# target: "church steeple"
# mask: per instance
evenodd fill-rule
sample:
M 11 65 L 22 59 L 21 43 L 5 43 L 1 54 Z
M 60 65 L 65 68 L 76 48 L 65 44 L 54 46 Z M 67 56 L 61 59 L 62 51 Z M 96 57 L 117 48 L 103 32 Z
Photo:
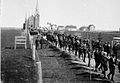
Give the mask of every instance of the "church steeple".
M 36 8 L 35 13 L 38 14 L 39 14 L 38 7 L 38 0 L 37 0 L 36 4 Z
M 36 5 L 35 14 L 34 18 L 35 16 L 35 28 L 37 29 L 39 26 L 39 17 L 38 4 L 38 0 L 37 0 Z

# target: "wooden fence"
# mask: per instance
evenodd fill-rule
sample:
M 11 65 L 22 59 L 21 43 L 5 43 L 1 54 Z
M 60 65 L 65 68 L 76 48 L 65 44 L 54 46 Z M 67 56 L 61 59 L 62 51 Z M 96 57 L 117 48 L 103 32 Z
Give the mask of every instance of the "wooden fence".
M 29 37 L 28 35 L 30 43 L 32 51 L 32 56 L 34 61 L 35 61 L 38 72 L 38 79 L 37 83 L 43 83 L 42 78 L 42 71 L 41 62 L 38 55 L 35 44 L 35 39 L 36 37 L 35 36 L 31 36 L 30 33 L 29 31 L 28 33 Z
M 15 48 L 16 50 L 17 45 L 24 45 L 25 49 L 27 48 L 26 41 L 26 36 L 15 36 Z

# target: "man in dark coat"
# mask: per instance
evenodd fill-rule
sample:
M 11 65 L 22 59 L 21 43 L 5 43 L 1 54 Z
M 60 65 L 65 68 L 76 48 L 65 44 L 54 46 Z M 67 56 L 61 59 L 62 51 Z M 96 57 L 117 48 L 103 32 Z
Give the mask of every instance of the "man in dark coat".
M 112 54 L 109 60 L 109 67 L 110 73 L 106 76 L 108 76 L 108 79 L 110 79 L 110 74 L 111 76 L 112 74 L 111 79 L 113 82 L 113 78 L 115 73 L 115 63 L 114 56 L 116 56 Z
M 113 52 L 115 55 L 117 61 L 117 51 L 118 49 L 117 44 L 116 42 L 113 46 Z
M 81 39 L 79 39 L 78 51 L 79 59 L 81 57 L 83 50 L 81 42 Z M 83 58 L 83 57 L 82 56 L 82 58 Z
M 96 48 L 94 53 L 95 65 L 95 71 L 97 71 L 97 69 L 100 64 L 101 54 L 98 48 Z
M 87 51 L 87 45 L 85 41 L 83 41 L 83 51 L 84 57 L 83 58 L 83 62 L 85 62 L 86 55 Z
M 118 62 L 118 68 L 120 74 L 120 62 Z
M 40 40 L 41 50 L 43 47 L 44 40 L 42 36 Z
M 39 44 L 38 36 L 35 41 L 36 50 L 37 48 L 38 50 Z
M 107 61 L 108 61 L 107 53 L 103 51 L 101 51 L 101 60 L 100 58 L 101 62 L 102 72 L 103 75 L 104 73 L 104 78 L 106 78 L 106 72 L 108 69 Z M 103 52 L 103 53 L 102 54 L 102 52 Z
M 118 62 L 118 68 L 120 74 L 120 62 Z
M 74 44 L 75 48 L 75 55 L 77 56 L 78 49 L 79 43 L 76 39 Z

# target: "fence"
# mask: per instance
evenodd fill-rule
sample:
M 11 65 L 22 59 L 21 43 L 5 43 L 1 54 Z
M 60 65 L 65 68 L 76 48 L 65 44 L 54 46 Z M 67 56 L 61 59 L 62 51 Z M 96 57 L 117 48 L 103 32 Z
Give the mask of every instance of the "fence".
M 26 41 L 26 36 L 15 36 L 15 48 L 16 50 L 17 45 L 24 45 L 25 49 L 27 48 Z
M 32 51 L 32 55 L 33 59 L 35 62 L 37 67 L 38 73 L 38 79 L 37 83 L 43 83 L 42 78 L 42 73 L 41 62 L 38 55 L 35 44 L 35 36 L 31 36 L 29 31 L 28 33 L 29 37 L 28 35 L 30 43 Z

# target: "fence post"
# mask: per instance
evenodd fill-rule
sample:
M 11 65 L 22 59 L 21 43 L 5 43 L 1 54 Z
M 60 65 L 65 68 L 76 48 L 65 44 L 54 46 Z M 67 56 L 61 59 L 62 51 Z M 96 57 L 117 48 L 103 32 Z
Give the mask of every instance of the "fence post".
M 33 47 L 33 36 L 30 36 L 31 46 L 31 50 Z
M 32 55 L 33 53 L 33 60 L 35 60 L 35 52 L 36 48 L 35 50 L 35 44 L 33 44 L 32 52 L 33 50 Z
M 41 62 L 39 61 L 40 62 L 36 62 L 38 71 L 38 79 L 37 83 L 42 83 L 42 73 Z
M 32 52 L 33 59 L 35 62 L 36 56 L 35 58 L 36 54 L 36 48 L 35 41 L 35 37 L 34 37 L 29 34 L 30 41 Z M 37 69 L 38 77 L 37 83 L 43 83 L 42 80 L 42 71 L 41 62 L 39 61 L 40 62 L 36 62 Z
M 19 45 L 24 45 L 25 49 L 27 48 L 27 44 L 25 43 L 27 43 L 27 39 L 26 36 L 15 36 L 15 48 L 16 50 L 16 46 Z

